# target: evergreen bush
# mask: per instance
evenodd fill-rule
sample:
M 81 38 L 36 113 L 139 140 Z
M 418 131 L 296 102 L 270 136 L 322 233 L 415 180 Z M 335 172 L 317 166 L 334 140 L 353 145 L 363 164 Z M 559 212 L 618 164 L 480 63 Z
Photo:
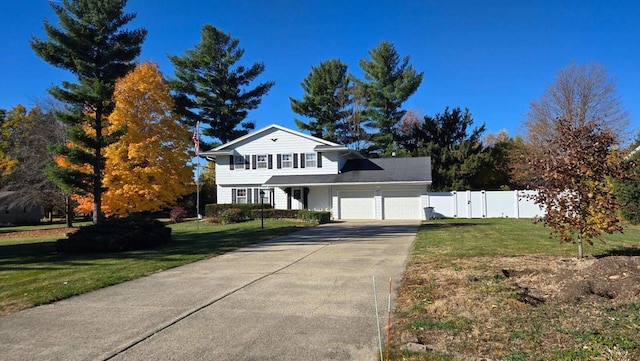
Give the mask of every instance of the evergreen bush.
M 111 252 L 120 252 L 152 248 L 171 241 L 171 229 L 163 223 L 154 219 L 133 215 L 125 218 L 111 218 L 98 225 L 91 225 L 82 227 L 75 232 L 68 234 L 67 238 L 58 240 L 56 246 L 59 251 L 65 253 L 88 253 Z

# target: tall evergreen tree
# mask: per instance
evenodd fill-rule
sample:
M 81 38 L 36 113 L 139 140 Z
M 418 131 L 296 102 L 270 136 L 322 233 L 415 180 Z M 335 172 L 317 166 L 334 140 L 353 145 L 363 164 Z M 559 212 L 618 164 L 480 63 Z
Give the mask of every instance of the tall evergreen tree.
M 371 151 L 380 154 L 388 154 L 396 150 L 398 141 L 397 126 L 405 113 L 401 108 L 403 103 L 416 92 L 423 79 L 423 72 L 418 73 L 413 66 L 409 65 L 410 56 L 401 58 L 392 43 L 383 40 L 376 48 L 369 51 L 370 59 L 360 59 L 359 64 L 364 73 L 364 80 L 363 84 L 366 90 L 367 107 L 366 114 L 369 120 L 367 126 L 376 130 L 372 136 L 373 146 Z
M 339 142 L 340 134 L 344 133 L 346 119 L 351 113 L 348 107 L 351 102 L 350 89 L 351 81 L 347 70 L 348 66 L 337 59 L 330 60 L 321 62 L 318 66 L 312 68 L 301 84 L 304 94 L 302 99 L 297 99 L 290 97 L 291 109 L 296 113 L 311 119 L 307 122 L 295 118 L 296 125 L 303 130 L 310 131 L 311 135 L 335 142 Z
M 49 176 L 67 192 L 90 193 L 93 197 L 93 223 L 100 223 L 102 218 L 101 205 L 105 159 L 103 149 L 117 140 L 124 130 L 106 135 L 102 132 L 108 124 L 108 117 L 114 109 L 113 94 L 116 80 L 126 74 L 135 67 L 134 61 L 141 51 L 141 45 L 147 34 L 145 29 L 126 30 L 122 28 L 136 17 L 135 13 L 123 13 L 127 0 L 63 0 L 50 3 L 57 16 L 60 28 L 54 26 L 45 20 L 44 29 L 49 39 L 43 40 L 37 37 L 32 37 L 31 46 L 38 56 L 54 66 L 71 71 L 77 78 L 77 83 L 64 81 L 61 86 L 54 86 L 48 90 L 54 97 L 68 105 L 68 110 L 56 114 L 57 118 L 68 126 L 69 144 L 59 144 L 55 150 L 68 163 L 88 166 L 89 171 L 58 167 L 50 168 Z
M 239 40 L 207 23 L 201 30 L 201 42 L 182 56 L 170 55 L 169 57 L 175 68 L 175 79 L 170 79 L 169 83 L 175 93 L 176 109 L 187 125 L 193 126 L 198 120 L 209 126 L 203 128 L 203 134 L 219 139 L 223 143 L 245 134 L 256 126 L 252 121 L 243 122 L 248 115 L 249 111 L 255 109 L 274 84 L 272 81 L 261 83 L 250 89 L 250 84 L 265 70 L 264 63 L 256 63 L 249 67 L 236 64 L 244 54 L 244 49 L 239 48 Z M 240 124 L 241 129 L 237 129 Z

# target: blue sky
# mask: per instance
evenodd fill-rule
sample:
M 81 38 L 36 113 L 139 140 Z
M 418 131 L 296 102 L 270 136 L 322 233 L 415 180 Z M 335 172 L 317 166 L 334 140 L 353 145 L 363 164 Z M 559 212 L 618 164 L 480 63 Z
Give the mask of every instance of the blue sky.
M 601 62 L 617 82 L 623 104 L 632 114 L 632 130 L 635 135 L 640 127 L 640 1 L 479 1 L 431 0 L 413 1 L 299 1 L 129 0 L 126 11 L 138 13 L 131 26 L 148 28 L 148 35 L 139 59 L 157 62 L 165 76 L 173 76 L 173 68 L 166 54 L 181 54 L 200 41 L 200 28 L 207 22 L 239 38 L 245 53 L 242 63 L 264 62 L 267 68 L 259 80 L 274 80 L 276 84 L 248 119 L 256 121 L 258 128 L 274 123 L 296 129 L 293 119 L 296 115 L 290 109 L 289 96 L 302 97 L 301 82 L 312 66 L 330 58 L 338 58 L 348 64 L 353 75 L 362 76 L 357 61 L 368 56 L 368 51 L 384 40 L 392 41 L 401 55 L 411 55 L 411 65 L 424 73 L 424 80 L 418 91 L 405 103 L 405 107 L 430 115 L 443 111 L 446 106 L 470 107 L 476 126 L 485 122 L 489 133 L 506 129 L 510 135 L 518 134 L 530 102 L 537 99 L 553 81 L 558 70 L 574 62 Z M 3 0 L 0 5 L 0 42 L 3 46 L 0 62 L 0 108 L 10 108 L 20 103 L 29 107 L 46 96 L 46 89 L 64 79 L 73 79 L 69 73 L 55 68 L 38 58 L 29 47 L 28 41 L 32 35 L 43 37 L 43 19 L 56 23 L 56 18 L 47 0 Z

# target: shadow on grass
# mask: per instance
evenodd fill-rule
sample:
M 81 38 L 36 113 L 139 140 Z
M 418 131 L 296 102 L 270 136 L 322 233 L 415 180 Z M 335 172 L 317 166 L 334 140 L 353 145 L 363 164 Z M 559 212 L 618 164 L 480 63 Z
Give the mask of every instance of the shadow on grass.
M 373 241 L 406 234 L 409 229 L 406 225 L 382 224 L 353 225 L 336 223 L 312 228 L 296 225 L 273 227 L 225 228 L 227 229 L 204 227 L 199 230 L 174 229 L 171 242 L 151 249 L 115 253 L 73 254 L 64 254 L 57 251 L 55 241 L 48 241 L 0 246 L 0 270 L 15 270 L 48 267 L 60 267 L 90 265 L 98 261 L 113 259 L 130 259 L 164 261 L 174 261 L 182 256 L 193 260 L 202 259 L 233 251 L 248 246 L 247 252 L 260 252 L 266 246 L 281 242 L 285 244 L 296 245 L 343 241 Z M 276 238 L 304 229 L 307 231 L 297 233 L 294 238 L 280 239 Z
M 450 228 L 457 228 L 475 226 L 483 226 L 483 224 L 476 223 L 470 222 L 443 222 L 433 221 L 429 221 L 425 223 L 422 223 L 421 228 L 429 229 Z
M 594 255 L 594 257 L 598 258 L 602 258 L 612 256 L 640 256 L 640 247 L 618 247 L 599 254 Z
M 123 252 L 83 254 L 67 254 L 61 253 L 57 250 L 55 241 L 48 241 L 0 246 L 0 271 L 13 270 L 27 270 L 33 268 L 32 265 L 37 265 L 37 269 L 46 269 L 42 264 L 51 264 L 57 266 L 73 266 L 90 265 L 99 260 L 112 259 L 132 259 L 166 261 L 174 259 L 178 256 L 200 256 L 204 258 L 228 252 L 269 239 L 294 232 L 303 228 L 295 225 L 275 228 L 236 230 L 238 229 L 213 230 L 197 232 L 188 232 L 182 231 L 174 232 L 171 242 L 151 249 Z M 51 269 L 57 268 L 52 266 Z

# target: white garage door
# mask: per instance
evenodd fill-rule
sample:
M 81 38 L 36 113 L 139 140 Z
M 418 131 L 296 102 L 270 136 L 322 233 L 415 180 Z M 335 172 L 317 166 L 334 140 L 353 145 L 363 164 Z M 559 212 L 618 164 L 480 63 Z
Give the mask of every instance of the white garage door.
M 375 219 L 374 191 L 342 191 L 339 193 L 340 211 L 340 219 Z
M 403 190 L 401 191 L 383 191 L 383 213 L 384 219 L 421 219 L 420 194 L 420 190 Z

